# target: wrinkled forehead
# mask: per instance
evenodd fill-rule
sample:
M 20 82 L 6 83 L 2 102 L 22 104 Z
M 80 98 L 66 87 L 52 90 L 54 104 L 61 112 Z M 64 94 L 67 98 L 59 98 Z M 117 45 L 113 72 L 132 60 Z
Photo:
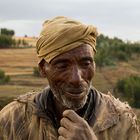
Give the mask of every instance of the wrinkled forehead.
M 59 55 L 53 59 L 52 60 L 50 63 L 55 61 L 59 59 L 67 59 L 78 58 L 85 57 L 89 57 L 93 58 L 94 56 L 94 51 L 92 47 L 88 44 L 83 44 L 78 47 L 66 52 Z

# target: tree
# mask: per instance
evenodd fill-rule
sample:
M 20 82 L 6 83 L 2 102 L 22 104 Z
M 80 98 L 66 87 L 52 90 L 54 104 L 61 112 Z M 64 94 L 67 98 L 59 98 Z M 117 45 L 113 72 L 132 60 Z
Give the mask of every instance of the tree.
M 16 43 L 14 39 L 13 40 L 11 36 L 4 35 L 0 35 L 0 48 L 8 48 L 13 46 L 11 45 L 15 45 L 15 43 Z
M 132 58 L 133 55 L 131 54 L 140 54 L 140 44 L 137 43 L 125 42 L 122 40 L 115 37 L 116 38 L 110 38 L 102 34 L 98 36 L 97 40 L 97 44 L 96 46 L 97 50 L 97 54 L 95 55 L 95 59 L 97 66 L 97 67 L 101 68 L 108 65 L 116 64 L 117 61 L 127 61 Z
M 11 37 L 15 34 L 14 30 L 7 29 L 5 28 L 1 28 L 0 31 L 0 48 L 7 48 L 11 47 L 16 44 L 16 41 Z
M 7 29 L 5 28 L 1 28 L 1 34 L 0 35 L 1 35 L 14 36 L 15 33 L 14 30 Z

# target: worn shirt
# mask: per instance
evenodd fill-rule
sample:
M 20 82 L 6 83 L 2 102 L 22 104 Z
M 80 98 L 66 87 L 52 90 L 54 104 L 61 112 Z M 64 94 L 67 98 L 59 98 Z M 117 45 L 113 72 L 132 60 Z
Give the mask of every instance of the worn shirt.
M 30 93 L 22 96 L 18 98 L 13 102 L 9 104 L 0 111 L 0 140 L 57 140 L 59 135 L 58 133 L 58 129 L 60 125 L 59 120 L 56 113 L 55 108 L 53 101 L 53 95 L 49 87 L 39 93 Z M 107 95 L 102 93 L 98 91 L 94 88 L 91 88 L 88 98 L 87 102 L 84 107 L 76 112 L 85 119 L 93 130 L 99 140 L 140 140 L 140 136 L 139 123 L 136 116 L 133 112 L 129 105 L 120 101 L 109 94 Z

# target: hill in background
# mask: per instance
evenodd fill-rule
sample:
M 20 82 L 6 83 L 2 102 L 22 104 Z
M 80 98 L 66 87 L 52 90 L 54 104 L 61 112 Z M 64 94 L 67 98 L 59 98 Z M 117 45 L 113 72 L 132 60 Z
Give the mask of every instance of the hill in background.
M 93 80 L 93 84 L 96 88 L 102 92 L 106 93 L 110 91 L 117 97 L 119 96 L 115 90 L 116 90 L 116 84 L 118 80 L 127 77 L 131 75 L 135 75 L 140 76 L 140 54 L 139 50 L 140 46 L 138 43 L 135 43 L 125 42 L 117 38 L 112 39 L 102 35 L 100 35 L 97 41 L 97 52 L 95 60 L 97 64 L 96 72 L 95 76 Z M 37 60 L 35 47 L 31 47 L 33 48 L 20 48 L 12 49 L 14 48 L 4 49 L 0 49 L 0 69 L 4 70 L 7 75 L 10 75 L 11 80 L 8 84 L 4 85 L 0 85 L 0 101 L 4 105 L 10 101 L 15 97 L 18 95 L 23 94 L 30 91 L 36 91 L 40 90 L 46 86 L 47 84 L 47 80 L 43 78 L 33 76 L 33 68 L 37 66 Z M 34 46 L 36 42 L 36 38 L 31 38 L 25 37 L 24 39 L 29 42 Z M 22 39 L 24 38 L 19 38 Z

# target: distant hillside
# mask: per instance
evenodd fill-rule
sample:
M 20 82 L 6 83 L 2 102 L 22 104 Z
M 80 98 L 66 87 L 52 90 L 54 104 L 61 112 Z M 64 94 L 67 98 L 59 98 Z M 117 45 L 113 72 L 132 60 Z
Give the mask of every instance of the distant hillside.
M 130 60 L 126 62 L 121 61 L 116 63 L 116 65 L 113 65 L 105 66 L 100 69 L 97 64 L 96 70 L 95 77 L 93 80 L 93 85 L 99 89 L 103 92 L 107 93 L 107 91 L 113 91 L 115 88 L 116 83 L 118 79 L 124 78 L 129 76 L 130 75 L 139 75 L 140 77 L 140 57 L 134 56 L 137 58 L 130 59 Z M 18 80 L 19 78 L 20 80 L 20 75 L 32 75 L 33 71 L 33 67 L 37 66 L 37 59 L 36 52 L 35 48 L 28 48 L 24 49 L 4 49 L 0 50 L 0 69 L 4 70 L 6 73 L 7 74 L 11 76 L 19 76 Z M 24 84 L 24 79 L 21 78 L 23 81 Z M 40 83 L 37 84 L 40 85 Z
M 136 43 L 125 42 L 120 39 L 116 38 L 112 39 L 108 37 L 101 35 L 100 35 L 97 41 L 97 51 L 95 60 L 97 64 L 96 71 L 93 81 L 93 86 L 94 86 L 99 90 L 102 92 L 106 93 L 109 91 L 117 97 L 118 97 L 118 95 L 116 91 L 116 84 L 118 80 L 127 77 L 131 75 L 135 75 L 140 76 L 140 44 Z M 33 68 L 37 66 L 37 60 L 36 51 L 35 47 L 31 48 L 26 48 L 22 49 L 18 48 L 14 49 L 15 48 L 7 49 L 1 49 L 0 52 L 0 69 L 4 70 L 6 74 L 10 75 L 11 81 L 6 85 L 0 85 L 0 99 L 2 96 L 2 100 L 3 100 L 8 97 L 12 98 L 20 94 L 24 94 L 25 92 L 35 90 L 39 90 L 47 85 L 47 80 L 40 77 L 34 77 L 33 74 Z M 16 39 L 24 39 L 29 42 L 34 46 L 36 42 L 36 38 L 32 38 L 26 37 L 21 38 L 16 37 Z M 10 101 L 6 100 L 6 104 Z
M 31 46 L 35 47 L 37 39 L 37 37 L 19 37 L 15 36 L 14 38 L 16 41 L 20 40 L 24 40 Z
M 18 75 L 31 74 L 33 70 L 33 67 L 37 66 L 37 62 L 36 49 L 34 48 L 23 48 L 25 49 L 17 48 L 15 49 L 13 48 L 9 49 L 1 49 L 0 52 L 0 69 L 4 70 L 7 73 L 5 74 L 12 75 Z

